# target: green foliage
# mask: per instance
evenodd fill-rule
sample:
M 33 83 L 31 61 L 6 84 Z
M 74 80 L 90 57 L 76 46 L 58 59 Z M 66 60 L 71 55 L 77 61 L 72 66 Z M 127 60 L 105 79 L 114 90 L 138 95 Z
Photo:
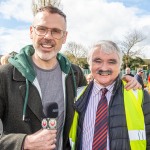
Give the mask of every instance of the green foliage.
M 87 58 L 78 58 L 79 63 L 80 67 L 82 67 L 84 69 L 88 69 L 89 66 L 87 62 Z
M 143 59 L 139 57 L 131 58 L 133 57 L 128 57 L 128 68 L 129 66 L 132 70 L 136 70 L 136 68 L 143 67 L 141 66 L 145 64 L 145 63 Z M 122 68 L 125 69 L 126 67 L 126 59 L 125 54 L 123 58 L 123 63 Z
M 87 58 L 86 59 L 87 53 L 87 49 L 81 44 L 79 44 L 74 42 L 70 42 L 68 43 L 67 44 L 66 49 L 64 53 L 64 54 L 70 61 L 71 62 L 74 64 L 75 64 L 85 69 L 89 68 L 88 67 Z
M 82 58 L 78 58 L 73 55 L 73 54 L 66 52 L 62 53 L 69 59 L 71 63 L 75 64 L 83 68 L 84 69 L 88 69 L 89 66 L 87 62 L 87 58 L 86 57 Z

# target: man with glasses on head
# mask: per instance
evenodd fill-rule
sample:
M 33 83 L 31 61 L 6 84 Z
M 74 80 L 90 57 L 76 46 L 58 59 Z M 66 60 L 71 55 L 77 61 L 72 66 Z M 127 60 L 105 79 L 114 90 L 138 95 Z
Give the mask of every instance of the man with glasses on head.
M 73 106 L 76 95 L 76 88 L 86 84 L 86 80 L 80 68 L 72 64 L 61 54 L 59 52 L 62 46 L 66 41 L 67 34 L 66 27 L 66 17 L 64 13 L 58 9 L 50 6 L 40 8 L 34 18 L 32 26 L 30 28 L 30 34 L 33 44 L 25 47 L 15 56 L 9 59 L 10 64 L 0 69 L 0 117 L 3 123 L 4 131 L 3 135 L 0 140 L 0 149 L 11 150 L 19 150 L 24 149 L 33 150 L 66 150 L 70 149 L 69 140 L 69 132 L 74 114 L 74 110 Z M 58 105 L 57 130 L 48 130 L 46 127 L 50 128 L 48 119 L 41 119 L 44 118 L 49 118 L 48 113 L 53 110 L 49 109 L 46 109 L 54 103 Z M 138 87 L 137 81 L 133 78 L 132 80 L 128 78 L 129 82 L 128 87 Z M 42 122 L 42 126 L 47 129 L 41 129 L 41 120 Z

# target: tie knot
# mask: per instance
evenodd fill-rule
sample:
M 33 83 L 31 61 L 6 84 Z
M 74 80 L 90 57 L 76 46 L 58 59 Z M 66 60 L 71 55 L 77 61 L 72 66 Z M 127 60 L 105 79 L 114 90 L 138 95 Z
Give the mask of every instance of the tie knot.
M 107 92 L 108 91 L 107 88 L 103 88 L 101 89 L 102 93 L 102 97 L 103 95 L 104 97 Z

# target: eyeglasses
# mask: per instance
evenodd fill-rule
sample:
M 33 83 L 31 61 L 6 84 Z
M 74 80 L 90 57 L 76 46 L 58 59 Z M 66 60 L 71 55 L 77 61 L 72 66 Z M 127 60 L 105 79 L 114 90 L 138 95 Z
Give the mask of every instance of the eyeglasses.
M 36 25 L 38 26 L 33 26 L 35 30 L 35 33 L 39 36 L 45 36 L 48 32 L 50 29 L 51 35 L 52 37 L 59 40 L 59 39 L 63 38 L 66 32 L 66 31 L 61 30 L 57 28 L 49 28 L 42 26 L 40 26 Z

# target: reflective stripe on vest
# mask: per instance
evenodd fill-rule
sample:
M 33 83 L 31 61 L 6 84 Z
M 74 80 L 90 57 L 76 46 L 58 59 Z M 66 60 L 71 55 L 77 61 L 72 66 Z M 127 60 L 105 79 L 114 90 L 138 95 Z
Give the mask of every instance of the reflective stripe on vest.
M 138 90 L 134 91 L 135 90 L 130 90 L 128 91 L 124 89 L 124 103 L 126 118 L 127 126 L 129 137 L 131 150 L 146 150 L 146 137 L 145 128 L 144 117 L 142 109 L 142 106 L 143 94 L 142 90 Z M 76 135 L 78 122 L 78 114 L 75 110 L 73 121 L 69 135 L 70 142 L 71 146 L 71 150 L 75 150 Z M 86 89 L 87 86 L 80 88 L 77 93 L 77 99 L 75 100 L 78 100 L 82 94 L 83 94 Z M 123 81 L 124 85 L 126 84 Z
M 127 126 L 130 142 L 131 150 L 146 150 L 146 136 L 145 125 L 143 112 L 142 108 L 143 92 L 142 90 L 132 90 L 126 91 L 128 90 L 124 89 L 124 102 L 126 118 Z M 124 85 L 126 84 L 123 81 Z

